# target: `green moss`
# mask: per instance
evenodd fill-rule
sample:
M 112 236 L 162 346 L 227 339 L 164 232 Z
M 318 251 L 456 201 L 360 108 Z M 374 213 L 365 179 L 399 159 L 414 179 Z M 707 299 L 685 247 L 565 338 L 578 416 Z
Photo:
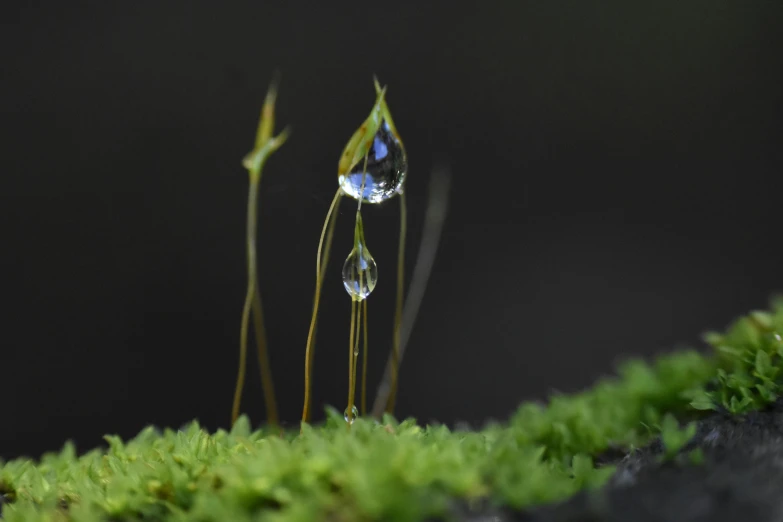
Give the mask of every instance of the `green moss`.
M 735 321 L 723 334 L 712 332 L 706 333 L 703 339 L 714 348 L 716 353 L 715 360 L 718 367 L 715 377 L 708 387 L 696 387 L 685 394 L 692 399 L 690 404 L 694 409 L 709 410 L 725 409 L 734 414 L 738 414 L 761 409 L 775 401 L 783 392 L 783 316 L 783 298 L 773 299 L 771 312 L 756 311 Z
M 667 413 L 664 417 L 660 429 L 660 435 L 663 447 L 663 451 L 662 460 L 667 461 L 672 460 L 680 454 L 680 450 L 693 438 L 697 430 L 697 423 L 691 422 L 682 428 L 673 415 Z M 694 458 L 698 460 L 698 453 Z
M 228 432 L 206 433 L 195 422 L 181 431 L 146 429 L 130 442 L 106 436 L 108 447 L 79 457 L 69 443 L 58 453 L 47 454 L 38 462 L 21 459 L 0 466 L 0 495 L 4 496 L 3 516 L 7 522 L 66 521 L 241 521 L 262 520 L 285 522 L 324 520 L 355 521 L 417 521 L 447 513 L 451 500 L 492 503 L 519 508 L 566 498 L 580 489 L 598 487 L 611 475 L 613 467 L 593 464 L 606 450 L 628 451 L 662 434 L 665 459 L 677 455 L 693 434 L 694 424 L 681 428 L 677 420 L 694 420 L 703 410 L 724 407 L 736 413 L 765 407 L 780 394 L 783 345 L 776 333 L 783 331 L 783 301 L 777 300 L 771 312 L 756 312 L 735 322 L 724 335 L 710 334 L 706 338 L 715 349 L 714 356 L 687 351 L 664 355 L 650 364 L 633 360 L 621 366 L 616 377 L 604 379 L 580 394 L 553 397 L 546 406 L 524 403 L 506 424 L 494 424 L 476 432 L 452 431 L 443 426 L 419 426 L 412 419 L 399 423 L 387 416 L 382 423 L 359 418 L 349 432 L 340 412 L 329 410 L 326 424 L 306 427 L 302 434 L 252 431 L 245 416 Z M 683 465 L 702 461 L 702 454 L 690 452 Z

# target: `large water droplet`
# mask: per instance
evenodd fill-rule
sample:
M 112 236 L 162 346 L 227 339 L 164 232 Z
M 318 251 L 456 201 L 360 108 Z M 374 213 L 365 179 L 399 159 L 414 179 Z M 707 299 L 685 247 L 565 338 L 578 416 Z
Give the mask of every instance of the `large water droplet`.
M 350 412 L 348 408 L 345 409 L 344 416 L 345 421 L 349 424 L 353 424 L 354 420 L 359 417 L 359 413 L 358 409 L 355 405 L 351 408 Z
M 365 246 L 361 243 L 351 251 L 344 264 L 342 272 L 343 282 L 346 290 L 353 299 L 357 301 L 361 301 L 368 297 L 375 287 L 377 282 L 378 275 L 377 264 Z
M 358 200 L 361 191 L 363 201 L 370 203 L 379 203 L 388 199 L 401 192 L 407 171 L 407 158 L 401 143 L 392 132 L 387 122 L 384 120 L 374 138 L 373 143 L 368 153 L 366 175 L 364 174 L 364 162 L 363 158 L 348 174 L 338 176 L 338 182 L 344 193 L 353 198 Z M 364 176 L 364 190 L 361 189 Z

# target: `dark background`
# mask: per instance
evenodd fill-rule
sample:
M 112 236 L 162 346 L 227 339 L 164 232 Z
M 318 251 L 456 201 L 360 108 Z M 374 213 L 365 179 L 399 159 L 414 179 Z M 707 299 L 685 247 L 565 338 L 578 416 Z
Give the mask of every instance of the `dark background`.
M 363 2 L 201 2 L 33 2 L 5 5 L 1 19 L 0 146 L 2 229 L 2 350 L 0 360 L 0 455 L 39 454 L 73 437 L 81 450 L 91 448 L 108 432 L 130 437 L 149 423 L 175 427 L 197 417 L 210 429 L 228 426 L 237 359 L 240 312 L 245 289 L 244 235 L 247 176 L 239 161 L 252 145 L 261 100 L 275 68 L 282 72 L 277 125 L 290 124 L 295 132 L 264 171 L 260 208 L 259 267 L 282 417 L 295 425 L 301 410 L 304 348 L 312 303 L 317 240 L 336 182 L 337 157 L 374 102 L 373 73 L 389 86 L 387 99 L 409 153 L 409 271 L 413 268 L 432 165 L 445 159 L 453 170 L 451 209 L 438 258 L 402 370 L 398 415 L 450 422 L 507 418 L 521 400 L 585 388 L 623 356 L 650 355 L 682 345 L 701 346 L 699 335 L 766 303 L 770 294 L 783 288 L 780 203 L 783 4 L 775 1 L 526 2 Z M 349 300 L 339 280 L 340 265 L 350 248 L 354 203 L 345 201 L 325 291 L 315 369 L 315 411 L 321 419 L 324 403 L 345 407 Z M 392 321 L 398 201 L 365 210 L 367 241 L 379 264 L 380 282 L 370 301 L 373 390 L 387 353 Z M 252 358 L 244 408 L 256 423 L 264 419 L 260 381 Z

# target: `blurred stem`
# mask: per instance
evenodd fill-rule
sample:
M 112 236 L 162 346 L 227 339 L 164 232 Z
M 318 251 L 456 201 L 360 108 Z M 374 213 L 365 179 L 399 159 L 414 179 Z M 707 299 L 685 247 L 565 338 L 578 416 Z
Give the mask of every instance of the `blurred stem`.
M 278 424 L 278 414 L 273 380 L 267 345 L 262 304 L 257 276 L 257 258 L 256 247 L 257 225 L 257 205 L 262 166 L 260 162 L 251 169 L 248 196 L 247 221 L 247 259 L 248 285 L 242 315 L 240 337 L 240 361 L 232 411 L 232 424 L 237 420 L 240 410 L 242 393 L 245 381 L 247 353 L 247 340 L 249 333 L 249 315 L 253 311 L 253 320 L 258 358 L 266 408 L 268 423 L 273 426 Z
M 239 367 L 232 410 L 232 426 L 239 416 L 242 394 L 245 382 L 247 351 L 247 342 L 250 312 L 253 307 L 253 300 L 256 287 L 256 232 L 258 191 L 260 174 L 260 165 L 251 171 L 248 194 L 246 231 L 247 253 L 248 284 L 241 318 Z
M 265 330 L 262 305 L 258 280 L 256 279 L 255 283 L 253 303 L 253 312 L 254 326 L 258 358 L 268 423 L 271 426 L 277 426 L 279 422 L 274 384 L 269 357 L 267 340 Z
M 290 128 L 285 128 L 278 136 L 272 136 L 274 125 L 274 112 L 279 74 L 275 74 L 267 92 L 261 111 L 253 150 L 245 156 L 242 162 L 249 174 L 246 234 L 247 256 L 247 290 L 242 313 L 240 333 L 240 359 L 232 409 L 232 426 L 239 417 L 242 394 L 244 388 L 247 362 L 247 342 L 251 310 L 253 317 L 257 351 L 269 425 L 278 425 L 278 416 L 270 363 L 268 354 L 261 297 L 258 283 L 256 263 L 257 210 L 259 188 L 263 167 L 269 155 L 285 143 L 290 133 Z
M 372 410 L 372 416 L 380 419 L 389 404 L 389 397 L 391 386 L 393 367 L 399 368 L 404 355 L 409 338 L 417 316 L 432 269 L 441 236 L 448 205 L 450 181 L 450 173 L 447 167 L 441 166 L 434 171 L 430 180 L 429 197 L 424 223 L 424 228 L 409 288 L 408 296 L 404 304 L 400 330 L 399 351 L 396 365 L 392 355 L 388 358 L 383 378 L 377 390 Z
M 405 195 L 403 192 L 400 196 L 400 231 L 398 251 L 397 270 L 396 306 L 394 324 L 391 369 L 391 381 L 388 402 L 386 406 L 386 413 L 393 414 L 395 408 L 398 385 L 398 379 L 400 356 L 400 341 L 404 296 L 404 274 L 405 248 L 407 228 L 407 209 Z

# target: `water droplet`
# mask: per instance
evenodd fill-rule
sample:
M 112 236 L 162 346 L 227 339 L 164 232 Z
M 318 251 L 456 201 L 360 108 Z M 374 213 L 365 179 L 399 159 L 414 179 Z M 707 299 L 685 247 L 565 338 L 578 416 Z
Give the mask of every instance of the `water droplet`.
M 342 272 L 343 282 L 346 290 L 353 299 L 359 301 L 363 300 L 368 297 L 375 287 L 377 282 L 378 275 L 377 264 L 365 246 L 361 243 L 351 251 L 344 264 Z
M 781 341 L 783 340 L 781 337 L 781 335 L 777 333 L 775 333 L 774 336 L 776 340 L 780 342 Z
M 354 405 L 349 412 L 348 408 L 347 407 L 344 413 L 344 417 L 345 421 L 349 424 L 353 424 L 354 420 L 359 417 L 359 413 L 358 408 Z
M 407 158 L 402 145 L 398 138 L 393 134 L 387 122 L 384 120 L 375 136 L 373 143 L 368 153 L 366 173 L 364 175 L 364 163 L 362 159 L 349 173 L 338 176 L 338 182 L 344 193 L 353 198 L 358 200 L 362 185 L 362 178 L 364 177 L 364 189 L 362 193 L 363 202 L 372 203 L 379 203 L 389 199 L 398 193 L 402 192 L 403 184 L 407 171 Z

